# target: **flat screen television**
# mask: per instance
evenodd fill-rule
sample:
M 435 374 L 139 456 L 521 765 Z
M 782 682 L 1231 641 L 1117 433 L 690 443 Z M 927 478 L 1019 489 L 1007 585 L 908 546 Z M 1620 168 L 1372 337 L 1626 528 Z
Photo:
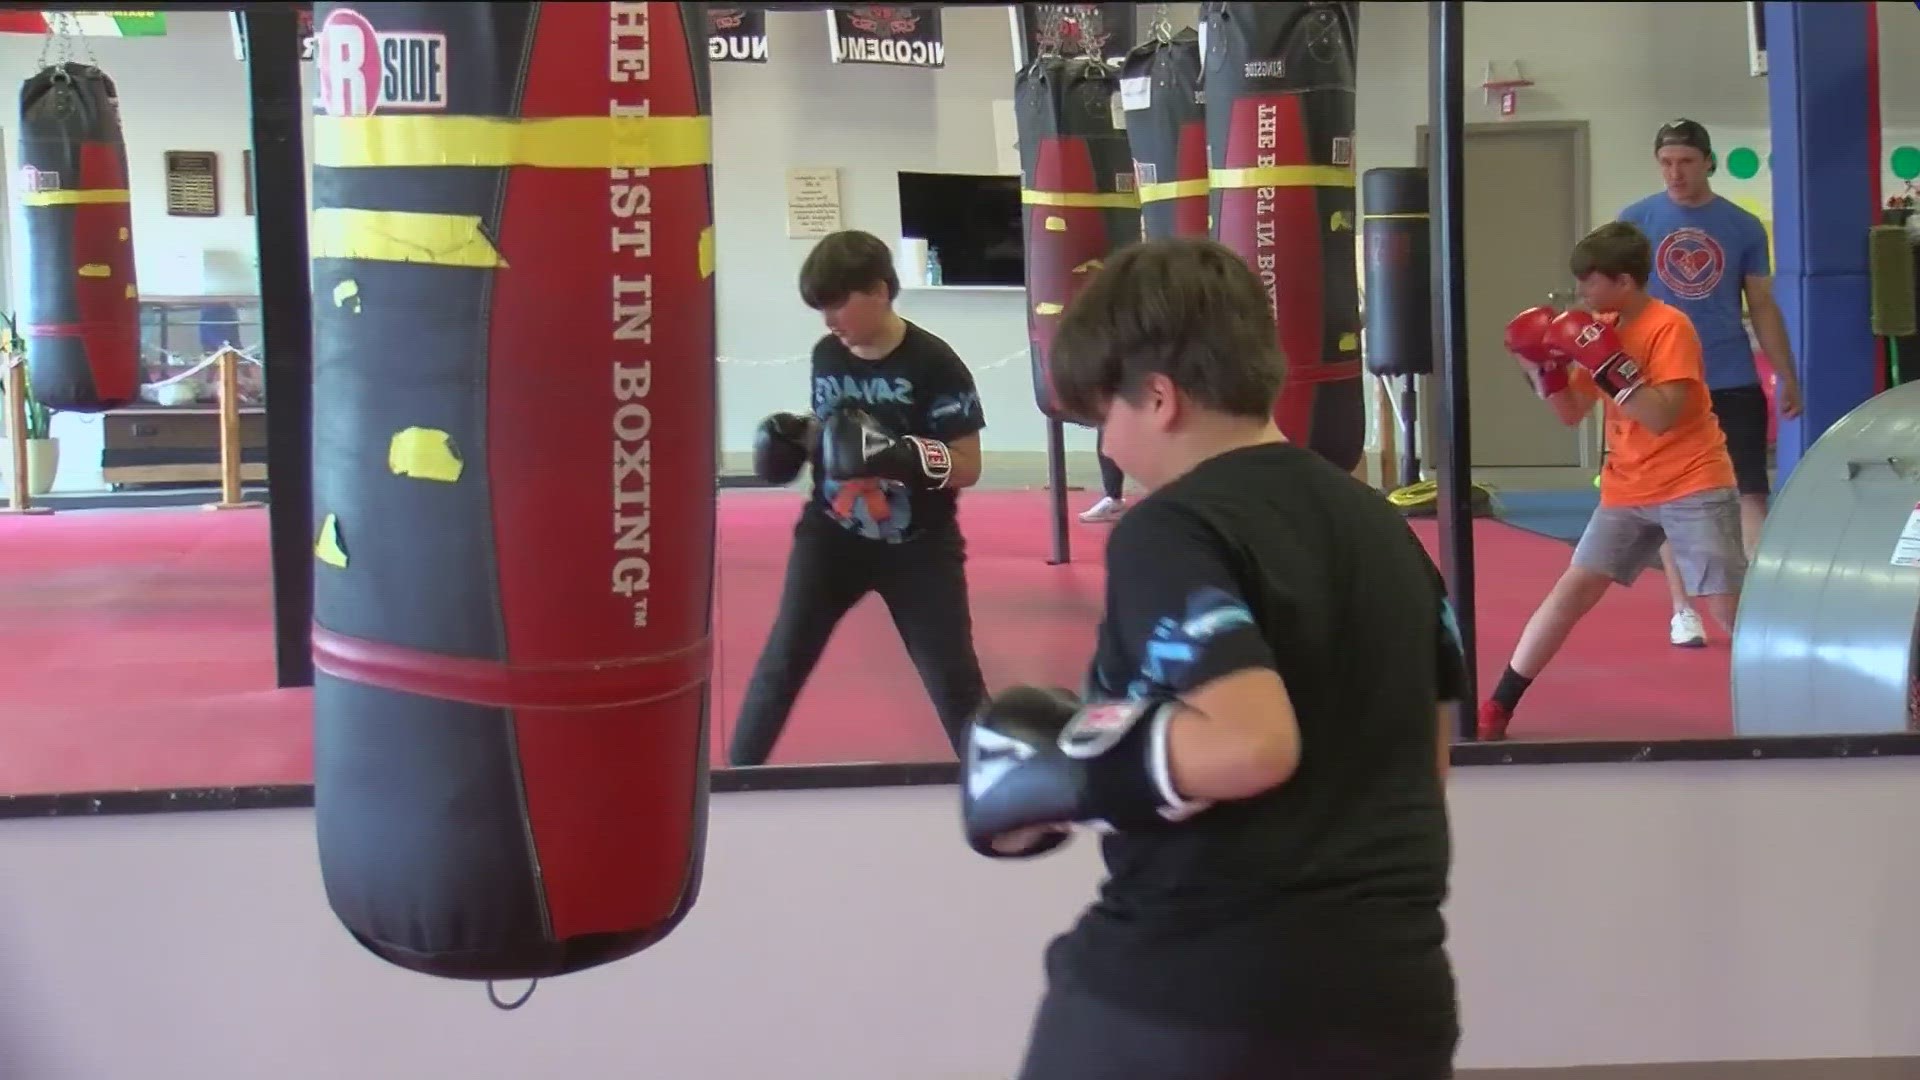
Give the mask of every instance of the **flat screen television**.
M 925 238 L 931 251 L 937 253 L 943 286 L 1021 286 L 1025 285 L 1022 227 L 1021 181 L 1018 176 L 901 172 L 898 177 L 902 237 Z

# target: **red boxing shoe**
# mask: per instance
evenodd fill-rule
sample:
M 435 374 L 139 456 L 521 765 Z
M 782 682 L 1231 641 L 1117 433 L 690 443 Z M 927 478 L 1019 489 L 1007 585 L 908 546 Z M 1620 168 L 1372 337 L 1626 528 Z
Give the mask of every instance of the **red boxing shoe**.
M 1505 741 L 1509 724 L 1511 720 L 1511 712 L 1497 701 L 1489 699 L 1482 703 L 1478 712 L 1477 723 L 1478 740 L 1482 742 L 1494 742 Z

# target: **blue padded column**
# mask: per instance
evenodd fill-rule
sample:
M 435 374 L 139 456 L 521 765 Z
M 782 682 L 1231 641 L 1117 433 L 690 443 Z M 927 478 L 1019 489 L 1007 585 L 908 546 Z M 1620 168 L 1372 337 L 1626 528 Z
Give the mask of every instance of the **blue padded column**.
M 1781 483 L 1820 434 L 1875 393 L 1875 342 L 1869 331 L 1867 229 L 1875 220 L 1868 135 L 1870 87 L 1865 59 L 1869 45 L 1865 2 L 1794 3 L 1768 0 L 1765 10 L 1772 153 L 1776 293 L 1785 319 L 1804 395 L 1804 412 L 1797 421 L 1780 421 L 1776 461 Z

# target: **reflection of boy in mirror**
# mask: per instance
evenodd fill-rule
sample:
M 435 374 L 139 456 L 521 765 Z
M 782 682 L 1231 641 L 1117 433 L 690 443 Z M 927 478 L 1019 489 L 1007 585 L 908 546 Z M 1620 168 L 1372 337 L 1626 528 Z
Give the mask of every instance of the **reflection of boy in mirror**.
M 1662 542 L 1669 544 L 1687 592 L 1730 634 L 1746 567 L 1736 475 L 1706 382 L 1700 341 L 1687 315 L 1646 293 L 1653 252 L 1646 236 L 1630 223 L 1601 225 L 1576 245 L 1569 262 L 1588 312 L 1531 308 L 1510 321 L 1505 341 L 1543 398 L 1569 427 L 1582 422 L 1598 399 L 1604 404 L 1606 453 L 1600 479 L 1601 498 L 1563 575 L 1529 621 L 1492 697 L 1479 710 L 1480 739 L 1504 739 L 1516 705 L 1577 624 L 1614 583 L 1631 585 L 1641 570 L 1658 562 Z
M 987 423 L 971 371 L 947 342 L 898 314 L 893 304 L 901 290 L 890 247 L 869 232 L 847 230 L 822 238 L 801 265 L 800 299 L 821 315 L 828 332 L 812 348 L 810 414 L 775 413 L 756 432 L 755 472 L 765 483 L 790 484 L 811 464 L 814 489 L 796 525 L 775 619 L 744 694 L 728 753 L 731 766 L 765 765 L 839 621 L 871 591 L 880 594 L 955 750 L 987 690 L 973 643 L 964 539 L 958 520 L 958 493 L 980 480 L 980 433 Z

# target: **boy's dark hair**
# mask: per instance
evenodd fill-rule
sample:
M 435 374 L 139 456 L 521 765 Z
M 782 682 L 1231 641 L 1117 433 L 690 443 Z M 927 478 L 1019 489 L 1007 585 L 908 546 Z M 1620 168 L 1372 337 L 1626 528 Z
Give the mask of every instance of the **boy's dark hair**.
M 898 298 L 900 287 L 891 252 L 886 243 L 870 233 L 856 230 L 835 232 L 821 239 L 805 259 L 799 275 L 799 287 L 802 300 L 810 309 L 821 310 L 841 304 L 853 293 L 871 291 L 875 286 L 885 284 L 889 301 Z
M 1228 247 L 1208 239 L 1180 238 L 1141 242 L 1114 255 L 1066 309 L 1052 342 L 1049 360 L 1052 387 L 1063 411 L 1081 422 L 1098 425 L 1115 395 L 1133 402 L 1150 374 L 1162 374 L 1201 407 L 1244 418 L 1269 418 L 1286 371 L 1266 290 L 1245 261 Z
M 1645 289 L 1652 270 L 1652 252 L 1650 240 L 1632 223 L 1614 221 L 1594 229 L 1576 244 L 1570 256 L 1569 267 L 1576 280 L 1597 272 L 1611 277 L 1631 276 L 1638 287 Z

